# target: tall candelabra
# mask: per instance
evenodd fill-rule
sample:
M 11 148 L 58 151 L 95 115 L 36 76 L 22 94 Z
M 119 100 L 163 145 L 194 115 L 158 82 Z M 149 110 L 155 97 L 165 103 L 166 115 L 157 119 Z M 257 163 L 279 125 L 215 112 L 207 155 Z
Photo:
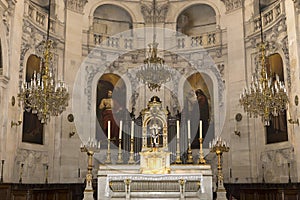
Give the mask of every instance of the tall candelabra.
M 93 157 L 94 153 L 96 153 L 100 152 L 100 142 L 98 142 L 95 140 L 93 140 L 89 139 L 87 143 L 88 144 L 81 144 L 80 150 L 82 151 L 80 152 L 86 152 L 88 156 L 88 166 L 87 170 L 88 170 L 86 177 L 86 185 L 84 193 L 84 200 L 92 200 L 93 198 L 93 193 L 92 182 L 93 176 L 92 172 L 93 168 Z
M 222 163 L 221 160 L 222 160 L 222 156 L 223 152 L 227 152 L 229 151 L 229 147 L 227 142 L 223 141 L 220 137 L 215 138 L 217 139 L 213 139 L 213 141 L 209 143 L 210 150 L 211 152 L 215 152 L 218 158 L 218 177 L 217 175 L 218 181 L 218 190 L 216 191 L 220 192 L 225 191 L 225 189 L 223 183 Z

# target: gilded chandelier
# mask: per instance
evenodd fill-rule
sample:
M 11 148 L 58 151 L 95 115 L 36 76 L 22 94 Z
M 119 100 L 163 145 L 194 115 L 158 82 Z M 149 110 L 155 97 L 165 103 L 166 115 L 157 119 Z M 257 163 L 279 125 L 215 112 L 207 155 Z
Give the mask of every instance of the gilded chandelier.
M 137 73 L 136 76 L 137 74 L 138 79 L 148 86 L 148 87 L 152 92 L 154 90 L 159 91 L 161 87 L 161 85 L 171 80 L 172 78 L 172 72 L 166 68 L 166 67 L 164 63 L 166 62 L 161 58 L 157 56 L 157 51 L 158 43 L 155 42 L 155 39 L 154 42 L 148 45 L 149 47 L 149 54 L 150 56 L 144 60 L 144 64 L 141 68 Z
M 268 74 L 266 63 L 266 47 L 263 40 L 263 25 L 260 1 L 259 2 L 260 26 L 260 31 L 261 43 L 260 47 L 261 59 L 261 67 L 260 78 L 259 74 L 252 76 L 252 81 L 249 88 L 245 88 L 243 92 L 240 96 L 240 104 L 244 107 L 244 111 L 251 117 L 257 118 L 258 116 L 262 117 L 262 122 L 263 120 L 265 126 L 270 126 L 270 119 L 271 115 L 276 116 L 281 112 L 285 111 L 288 101 L 288 97 L 284 82 L 279 80 L 279 75 L 273 76 Z
M 265 57 L 265 45 L 263 42 L 260 47 L 261 55 L 261 68 L 260 77 L 256 76 L 252 76 L 252 81 L 249 88 L 245 88 L 243 92 L 240 96 L 240 104 L 244 107 L 244 111 L 251 117 L 258 118 L 256 117 L 261 116 L 265 126 L 269 126 L 270 117 L 271 115 L 276 116 L 281 112 L 285 111 L 288 101 L 288 97 L 286 89 L 283 82 L 279 80 L 279 76 L 276 74 L 276 78 L 269 76 L 266 68 Z
M 156 37 L 156 2 L 157 1 L 153 0 L 153 33 L 153 42 L 149 44 L 148 43 L 149 49 L 149 53 L 148 58 L 144 59 L 144 64 L 141 68 L 137 73 L 136 75 L 139 80 L 143 83 L 147 85 L 150 90 L 151 91 L 156 90 L 154 91 L 159 91 L 161 87 L 162 84 L 169 82 L 172 78 L 173 74 L 172 71 L 165 66 L 165 62 L 164 59 L 157 56 L 157 51 L 158 43 L 155 41 Z
M 44 44 L 44 48 L 43 57 L 40 62 L 40 72 L 36 73 L 36 71 L 34 72 L 33 77 L 30 82 L 24 82 L 20 89 L 18 96 L 23 105 L 23 108 L 27 111 L 37 115 L 39 120 L 43 123 L 47 123 L 48 120 L 50 120 L 50 116 L 57 116 L 65 110 L 68 105 L 69 95 L 67 87 L 63 81 L 59 81 L 56 83 L 52 70 L 50 66 L 52 62 L 51 61 L 53 56 L 50 50 L 52 46 L 52 42 L 49 38 L 50 16 L 50 0 L 49 3 L 49 8 L 47 38 Z

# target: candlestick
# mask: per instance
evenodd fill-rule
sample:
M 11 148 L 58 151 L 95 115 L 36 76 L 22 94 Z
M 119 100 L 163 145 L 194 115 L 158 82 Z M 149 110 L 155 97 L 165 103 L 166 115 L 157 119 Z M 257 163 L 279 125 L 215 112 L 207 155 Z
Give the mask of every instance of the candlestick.
M 122 139 L 122 120 L 120 121 L 119 134 L 119 139 Z
M 119 141 L 119 145 L 118 156 L 117 164 L 122 164 L 123 162 L 122 156 L 122 152 L 121 145 L 122 147 L 121 142 L 122 141 L 120 137 Z
M 188 128 L 187 126 L 188 130 L 188 139 L 191 139 L 190 124 L 190 120 L 188 120 L 187 124 L 188 122 Z
M 180 128 L 179 124 L 179 120 L 177 120 L 177 139 L 179 139 L 179 133 L 180 129 L 178 128 Z
M 130 155 L 129 159 L 128 164 L 135 164 L 134 155 L 134 148 L 133 150 L 134 146 L 134 140 L 132 137 L 130 141 L 131 142 Z
M 199 138 L 202 138 L 202 120 L 200 120 L 199 125 L 199 129 L 200 135 L 199 133 Z
M 134 121 L 132 121 L 131 124 L 131 139 L 135 138 L 134 137 Z
M 112 122 L 108 121 L 108 138 L 110 141 L 110 133 L 111 129 L 110 131 L 111 123 Z

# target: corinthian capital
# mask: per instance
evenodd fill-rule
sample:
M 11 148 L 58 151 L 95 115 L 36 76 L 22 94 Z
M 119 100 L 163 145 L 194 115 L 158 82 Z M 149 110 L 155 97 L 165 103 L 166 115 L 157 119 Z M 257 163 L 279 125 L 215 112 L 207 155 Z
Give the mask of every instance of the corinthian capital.
M 141 1 L 141 13 L 143 14 L 145 22 L 148 23 L 153 23 L 153 18 L 154 10 L 155 8 L 155 18 L 156 22 L 164 22 L 166 15 L 168 11 L 169 5 L 168 1 L 158 1 L 154 8 L 152 1 Z
M 66 7 L 71 10 L 77 12 L 82 13 L 84 8 L 84 7 L 88 1 L 89 0 L 66 0 Z
M 243 5 L 243 0 L 220 0 L 225 4 L 226 8 L 226 11 L 229 12 L 230 12 L 237 9 L 242 7 Z

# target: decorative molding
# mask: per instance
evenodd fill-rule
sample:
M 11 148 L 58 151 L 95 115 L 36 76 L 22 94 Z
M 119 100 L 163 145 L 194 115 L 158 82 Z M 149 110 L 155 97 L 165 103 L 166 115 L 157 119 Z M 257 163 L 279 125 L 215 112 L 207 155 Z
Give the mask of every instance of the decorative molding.
M 69 9 L 76 12 L 81 13 L 83 13 L 84 6 L 85 6 L 88 1 L 89 0 L 66 0 L 66 5 L 67 9 Z
M 243 0 L 221 0 L 225 5 L 227 13 L 228 12 L 230 12 L 240 8 L 242 8 L 243 4 Z
M 155 13 L 156 13 L 155 20 L 156 18 L 156 22 L 161 23 L 165 21 L 166 15 L 168 11 L 169 7 L 169 3 L 168 1 L 165 1 L 161 2 L 157 2 Z M 142 0 L 141 3 L 140 8 L 141 6 L 141 13 L 143 14 L 145 22 L 148 23 L 153 23 L 153 5 L 152 1 L 146 1 Z

